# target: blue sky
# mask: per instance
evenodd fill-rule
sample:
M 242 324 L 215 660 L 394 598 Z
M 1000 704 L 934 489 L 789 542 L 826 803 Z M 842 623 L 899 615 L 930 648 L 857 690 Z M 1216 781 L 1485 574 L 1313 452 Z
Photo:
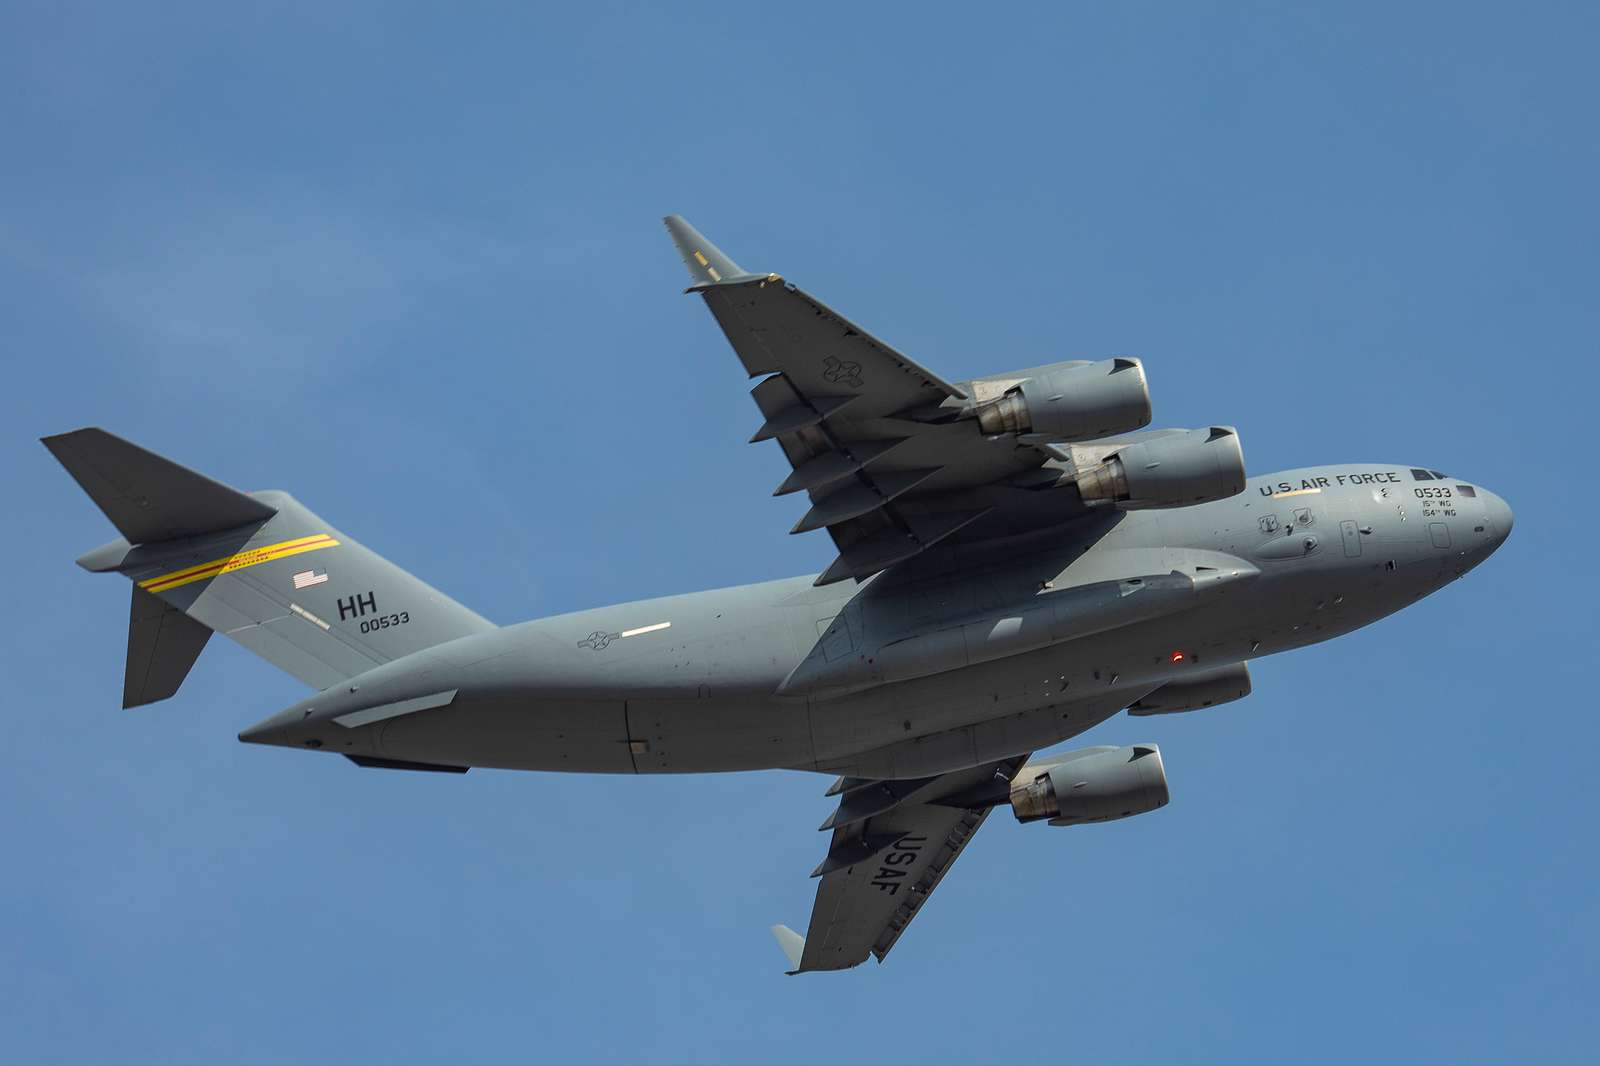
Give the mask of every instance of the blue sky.
M 1590 1059 L 1597 945 L 1592 601 L 1600 152 L 1594 133 L 1600 19 L 1591 5 L 639 5 L 0 5 L 6 158 L 0 177 L 0 315 L 12 610 L 0 654 L 8 691 L 0 766 L 0 1038 L 13 1062 L 508 1061 L 581 1054 L 666 1061 L 922 1061 L 1487 1062 Z M 303 697 L 299 684 L 225 641 L 214 641 L 176 699 L 131 713 L 118 710 L 128 591 L 70 563 L 112 532 L 34 438 L 97 423 L 245 489 L 277 487 L 496 621 L 820 569 L 832 557 L 823 535 L 787 536 L 801 504 L 768 496 L 785 467 L 775 447 L 744 444 L 757 419 L 733 355 L 685 282 L 658 216 L 681 211 L 746 267 L 782 273 L 950 379 L 1066 358 L 1144 357 L 1161 425 L 1237 424 L 1252 473 L 1341 460 L 1425 464 L 1489 485 L 1517 509 L 1516 534 L 1480 571 L 1389 620 L 1333 643 L 1257 662 L 1253 697 L 1210 712 L 1100 726 L 1084 742 L 1160 742 L 1175 801 L 1126 823 L 1057 831 L 994 819 L 888 961 L 845 974 L 786 978 L 767 924 L 808 918 L 827 779 L 794 773 L 638 779 L 474 772 L 461 779 L 359 771 L 340 760 L 236 744 L 236 730 Z

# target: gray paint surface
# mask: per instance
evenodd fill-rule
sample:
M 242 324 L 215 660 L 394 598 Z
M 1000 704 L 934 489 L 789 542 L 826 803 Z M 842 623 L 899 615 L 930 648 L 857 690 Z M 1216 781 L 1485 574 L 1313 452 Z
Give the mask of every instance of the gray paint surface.
M 993 782 L 1024 779 L 1029 754 L 1077 735 L 1124 708 L 1158 714 L 1211 705 L 1249 692 L 1246 660 L 1319 642 L 1366 625 L 1465 575 L 1510 535 L 1511 508 L 1484 487 L 1404 464 L 1337 464 L 1249 478 L 1238 493 L 1238 441 L 1233 429 L 1136 431 L 1077 445 L 1019 429 L 993 433 L 995 404 L 1025 405 L 1035 420 L 1084 425 L 1067 386 L 1022 389 L 1021 382 L 1136 372 L 1132 359 L 1099 368 L 1072 363 L 948 384 L 773 274 L 748 274 L 675 215 L 667 223 L 700 293 L 757 384 L 758 439 L 776 439 L 794 470 L 779 491 L 808 491 L 814 506 L 796 529 L 826 528 L 840 555 L 824 573 L 616 605 L 498 628 L 324 522 L 283 492 L 243 494 L 95 428 L 45 441 L 126 536 L 79 559 L 88 570 L 120 572 L 135 582 L 125 700 L 130 706 L 172 695 L 212 631 L 223 633 L 320 691 L 240 734 L 240 740 L 345 754 L 367 765 L 500 768 L 598 773 L 683 773 L 783 768 L 838 773 L 841 799 L 809 934 L 778 934 L 797 970 L 840 968 L 885 955 L 994 804 Z M 1148 416 L 1120 383 L 1122 421 Z M 1097 506 L 1088 486 L 1134 495 Z

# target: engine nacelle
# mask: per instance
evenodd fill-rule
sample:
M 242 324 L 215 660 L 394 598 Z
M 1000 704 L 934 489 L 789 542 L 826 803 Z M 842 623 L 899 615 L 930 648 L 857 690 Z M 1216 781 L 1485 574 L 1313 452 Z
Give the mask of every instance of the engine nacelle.
M 1181 507 L 1228 498 L 1243 491 L 1247 479 L 1238 434 L 1234 427 L 1216 426 L 1155 437 L 1117 448 L 1096 465 L 1081 464 L 1076 480 L 1081 496 L 1088 503 L 1110 503 L 1125 510 Z
M 1151 403 L 1143 364 L 1136 358 L 1118 358 L 1085 364 L 1061 364 L 1043 370 L 1008 389 L 1001 397 L 979 405 L 974 411 L 985 434 L 1032 433 L 1062 441 L 1088 440 L 1139 429 L 1151 420 Z
M 1114 820 L 1159 809 L 1169 801 L 1169 792 L 1159 749 L 1151 743 L 1124 747 L 1098 747 L 1072 752 L 1051 761 L 1025 765 L 1012 782 L 1009 799 L 1013 812 L 1020 823 L 1048 819 L 1050 825 L 1067 825 Z
M 1167 683 L 1128 707 L 1128 713 L 1133 716 L 1146 716 L 1184 712 L 1238 700 L 1250 694 L 1252 685 L 1247 663 L 1240 662 L 1196 673 Z

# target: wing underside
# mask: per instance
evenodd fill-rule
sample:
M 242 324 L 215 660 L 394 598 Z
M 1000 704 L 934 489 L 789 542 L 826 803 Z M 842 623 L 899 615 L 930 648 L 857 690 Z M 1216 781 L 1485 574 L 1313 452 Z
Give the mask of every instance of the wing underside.
M 808 930 L 803 939 L 780 925 L 773 930 L 791 959 L 793 973 L 851 968 L 873 955 L 881 962 L 916 915 L 987 817 L 989 804 L 963 806 L 976 796 L 997 791 L 1027 760 L 1021 756 L 935 777 L 904 780 L 839 779 L 832 790 L 840 795 L 839 807 L 822 826 L 833 830 L 828 855 L 813 873 L 820 881 Z
M 761 378 L 751 392 L 763 419 L 751 441 L 776 440 L 792 468 L 774 494 L 805 492 L 812 503 L 792 532 L 826 528 L 838 548 L 838 558 L 817 578 L 817 584 L 863 578 L 912 557 L 968 528 L 1031 488 L 1057 482 L 1059 472 L 1039 469 L 1062 458 L 1047 446 L 983 433 L 970 414 L 972 398 L 775 274 L 752 274 L 742 269 L 684 221 L 673 215 L 666 223 L 705 302 L 750 376 Z

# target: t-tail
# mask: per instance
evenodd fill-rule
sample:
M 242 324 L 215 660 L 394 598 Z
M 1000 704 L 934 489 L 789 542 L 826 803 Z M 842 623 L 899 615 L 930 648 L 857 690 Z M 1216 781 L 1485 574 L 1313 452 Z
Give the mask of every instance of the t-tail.
M 321 690 L 389 661 L 456 638 L 494 628 L 490 622 L 359 544 L 281 491 L 240 492 L 97 428 L 86 428 L 42 440 L 123 536 L 78 558 L 78 564 L 91 572 L 117 572 L 133 580 L 123 707 L 133 707 L 162 700 L 175 694 L 213 632 L 220 632 L 299 679 Z

